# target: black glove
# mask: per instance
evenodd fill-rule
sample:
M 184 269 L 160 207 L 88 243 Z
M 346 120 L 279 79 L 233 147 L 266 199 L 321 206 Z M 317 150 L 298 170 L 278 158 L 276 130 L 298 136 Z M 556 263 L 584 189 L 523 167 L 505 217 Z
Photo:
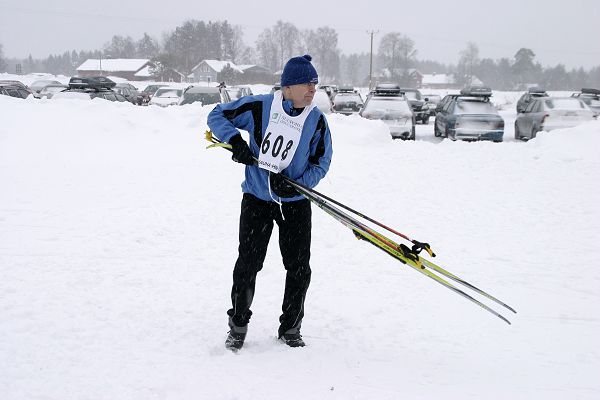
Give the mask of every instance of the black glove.
M 270 187 L 273 193 L 282 198 L 288 198 L 298 196 L 299 192 L 289 183 L 285 180 L 284 176 L 280 174 L 270 173 L 269 177 L 270 181 Z
M 252 154 L 247 143 L 243 139 L 241 135 L 237 134 L 230 139 L 229 143 L 232 147 L 232 160 L 243 164 L 250 165 L 254 165 L 254 159 Z

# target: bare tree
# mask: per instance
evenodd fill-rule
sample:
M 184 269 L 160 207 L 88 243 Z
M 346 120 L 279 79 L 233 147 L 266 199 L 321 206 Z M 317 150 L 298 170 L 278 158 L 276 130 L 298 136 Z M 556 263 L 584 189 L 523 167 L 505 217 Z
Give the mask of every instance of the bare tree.
M 111 56 L 113 58 L 130 58 L 135 57 L 136 52 L 136 48 L 135 43 L 132 38 L 128 36 L 126 37 L 116 35 L 112 37 L 111 41 L 104 45 L 104 53 Z
M 278 21 L 272 29 L 268 28 L 262 32 L 256 42 L 256 48 L 262 63 L 267 67 L 274 71 L 283 69 L 284 63 L 290 58 L 296 55 L 301 50 L 300 33 L 294 24 Z
M 477 45 L 473 42 L 468 42 L 466 48 L 460 52 L 460 57 L 457 68 L 457 82 L 464 85 L 471 85 L 473 80 L 474 72 L 477 67 L 479 63 L 479 50 Z
M 319 27 L 316 31 L 310 30 L 304 32 L 303 35 L 306 52 L 313 57 L 313 62 L 317 68 L 321 77 L 321 81 L 326 82 L 336 82 L 340 71 L 340 52 L 338 48 L 338 34 L 334 29 L 327 27 Z
M 160 48 L 157 41 L 151 37 L 145 32 L 144 35 L 141 39 L 136 42 L 136 57 L 151 59 L 159 54 Z
M 385 66 L 390 72 L 390 76 L 393 80 L 404 81 L 408 81 L 408 70 L 412 67 L 416 57 L 417 52 L 414 41 L 407 36 L 396 32 L 392 32 L 383 36 L 379 45 L 378 56 L 382 66 Z

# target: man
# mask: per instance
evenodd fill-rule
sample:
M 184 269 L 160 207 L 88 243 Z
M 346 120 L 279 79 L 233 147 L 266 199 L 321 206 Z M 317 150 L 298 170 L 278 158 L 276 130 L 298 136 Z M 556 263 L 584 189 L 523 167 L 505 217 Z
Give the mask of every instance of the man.
M 252 313 L 250 309 L 254 295 L 257 274 L 262 268 L 274 223 L 279 227 L 279 245 L 286 274 L 285 289 L 278 333 L 278 338 L 290 347 L 301 347 L 305 345 L 300 332 L 304 311 L 305 296 L 311 279 L 311 270 L 309 265 L 311 233 L 311 211 L 310 202 L 298 193 L 282 176 L 288 177 L 297 182 L 312 188 L 323 178 L 329 169 L 332 153 L 331 136 L 325 117 L 312 102 L 318 81 L 318 76 L 309 55 L 291 58 L 286 64 L 281 77 L 282 89 L 272 94 L 247 96 L 230 103 L 217 105 L 208 117 L 208 126 L 221 141 L 231 143 L 234 161 L 246 164 L 240 220 L 238 256 L 234 269 L 231 295 L 232 307 L 228 312 L 230 329 L 225 344 L 228 349 L 236 351 L 242 348 Z M 249 131 L 249 144 L 242 138 L 238 129 Z

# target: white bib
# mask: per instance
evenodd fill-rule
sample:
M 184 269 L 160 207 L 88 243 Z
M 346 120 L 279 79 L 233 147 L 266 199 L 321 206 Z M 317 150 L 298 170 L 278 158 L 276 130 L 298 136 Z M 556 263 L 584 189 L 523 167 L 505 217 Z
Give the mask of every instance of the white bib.
M 274 93 L 274 98 L 271 107 L 269 122 L 259 150 L 259 159 L 258 163 L 259 167 L 274 173 L 278 173 L 285 169 L 290 163 L 298 146 L 305 121 L 309 114 L 315 106 L 312 104 L 304 108 L 303 112 L 299 115 L 294 117 L 290 116 L 283 110 L 282 101 L 282 92 L 279 90 Z

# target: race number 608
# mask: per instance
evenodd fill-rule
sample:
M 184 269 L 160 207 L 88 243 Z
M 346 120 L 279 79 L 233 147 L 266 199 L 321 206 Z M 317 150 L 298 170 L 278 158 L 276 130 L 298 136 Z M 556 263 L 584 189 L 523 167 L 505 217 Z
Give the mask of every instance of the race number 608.
M 273 141 L 273 146 L 271 150 L 271 154 L 274 158 L 278 156 L 281 151 L 283 144 L 284 139 L 282 135 L 280 135 Z M 261 147 L 262 154 L 267 154 L 271 145 L 271 143 L 269 139 L 271 135 L 269 131 L 263 140 Z M 286 145 L 286 146 L 281 154 L 281 159 L 284 160 L 286 159 L 289 151 L 293 145 L 293 140 L 289 140 Z

